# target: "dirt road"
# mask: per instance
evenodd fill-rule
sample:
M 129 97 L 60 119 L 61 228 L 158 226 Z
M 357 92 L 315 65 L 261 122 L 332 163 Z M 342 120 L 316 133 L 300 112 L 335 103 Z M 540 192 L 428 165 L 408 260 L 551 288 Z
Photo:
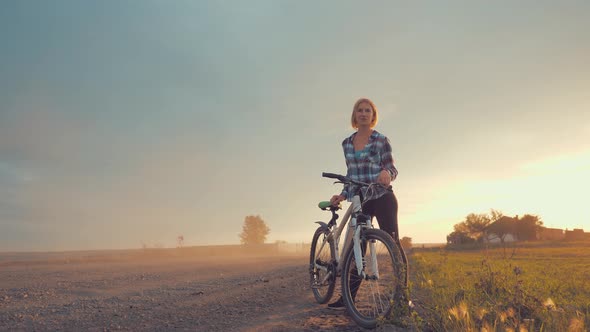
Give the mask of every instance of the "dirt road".
M 207 259 L 187 256 L 141 257 L 62 258 L 20 260 L 16 258 L 0 260 L 0 330 L 83 330 L 94 331 L 117 330 L 166 331 L 170 330 L 193 331 L 362 331 L 343 311 L 335 312 L 315 303 L 308 284 L 307 257 L 290 255 L 281 257 L 252 257 L 248 256 L 228 258 L 212 257 Z

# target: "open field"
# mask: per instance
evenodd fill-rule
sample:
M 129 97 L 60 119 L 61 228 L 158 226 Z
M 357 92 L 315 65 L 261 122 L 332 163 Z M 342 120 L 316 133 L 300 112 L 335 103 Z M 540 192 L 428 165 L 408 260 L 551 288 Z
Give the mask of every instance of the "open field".
M 310 289 L 307 269 L 308 253 L 290 254 L 278 252 L 267 254 L 234 250 L 230 248 L 201 248 L 194 248 L 50 253 L 0 253 L 0 330 L 88 330 L 93 331 L 118 330 L 165 331 L 172 330 L 215 331 L 360 331 L 343 312 L 335 312 L 315 303 Z M 210 257 L 199 256 L 206 251 Z
M 503 331 L 507 330 L 520 331 L 586 331 L 590 329 L 590 243 L 532 243 L 511 245 L 492 249 L 470 250 L 417 250 L 412 256 L 412 296 L 421 308 L 421 315 L 429 329 L 443 331 L 472 330 Z

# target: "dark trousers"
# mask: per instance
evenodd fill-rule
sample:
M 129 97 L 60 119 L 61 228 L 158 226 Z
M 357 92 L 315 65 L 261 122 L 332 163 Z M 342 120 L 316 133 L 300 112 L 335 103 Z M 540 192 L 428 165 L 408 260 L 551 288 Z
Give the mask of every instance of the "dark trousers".
M 393 239 L 397 244 L 400 249 L 402 260 L 406 267 L 406 273 L 404 283 L 406 288 L 408 286 L 409 268 L 406 255 L 401 245 L 398 226 L 398 202 L 393 192 L 386 192 L 388 193 L 377 199 L 366 202 L 363 206 L 363 212 L 372 216 L 376 217 L 380 229 L 391 235 Z M 353 298 L 355 297 L 361 282 L 361 278 L 351 278 L 351 294 Z M 351 273 L 355 276 L 359 276 L 355 267 Z
M 386 194 L 377 199 L 366 202 L 363 206 L 363 212 L 372 216 L 376 217 L 380 229 L 383 230 L 389 234 L 395 239 L 399 240 L 398 221 L 398 202 L 393 192 L 388 191 Z

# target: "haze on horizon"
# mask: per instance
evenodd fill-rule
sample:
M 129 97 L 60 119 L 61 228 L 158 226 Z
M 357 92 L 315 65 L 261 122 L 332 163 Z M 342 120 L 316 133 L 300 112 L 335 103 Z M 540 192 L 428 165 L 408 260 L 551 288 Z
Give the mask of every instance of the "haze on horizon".
M 467 1 L 405 3 L 394 1 L 363 4 L 352 1 L 205 1 L 61 1 L 6 1 L 0 15 L 0 251 L 140 248 L 142 243 L 175 246 L 177 235 L 184 235 L 185 245 L 236 244 L 246 215 L 260 215 L 271 229 L 268 241 L 309 242 L 317 221 L 328 217 L 315 206 L 341 189 L 320 176 L 322 171 L 346 172 L 340 142 L 353 132 L 348 123 L 353 102 L 362 95 L 373 99 L 381 113 L 376 129 L 390 138 L 399 174 L 394 186 L 400 205 L 400 233 L 417 243 L 445 242 L 453 226 L 470 213 L 486 213 L 495 208 L 507 215 L 538 214 L 548 227 L 590 229 L 590 216 L 586 200 L 590 174 L 590 3 L 581 1 L 499 1 L 491 3 Z

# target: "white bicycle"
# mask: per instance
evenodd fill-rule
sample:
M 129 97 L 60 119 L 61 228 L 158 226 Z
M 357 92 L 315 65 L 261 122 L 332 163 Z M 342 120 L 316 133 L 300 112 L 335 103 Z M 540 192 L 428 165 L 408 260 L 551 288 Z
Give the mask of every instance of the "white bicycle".
M 338 179 L 336 183 L 351 184 L 358 189 L 339 227 L 337 223 L 338 216 L 336 212 L 341 206 L 332 206 L 329 201 L 319 202 L 319 209 L 332 211 L 332 217 L 328 223 L 317 221 L 320 225 L 314 234 L 311 245 L 309 269 L 313 294 L 317 302 L 322 304 L 329 301 L 333 294 L 337 277 L 341 276 L 342 298 L 349 313 L 357 324 L 365 328 L 375 328 L 379 320 L 386 319 L 391 315 L 396 301 L 403 297 L 406 280 L 406 266 L 402 257 L 401 249 L 391 236 L 384 231 L 372 227 L 372 217 L 362 212 L 362 206 L 365 202 L 361 188 L 366 188 L 366 194 L 380 184 L 371 184 L 355 181 L 345 176 L 331 173 L 322 173 L 323 177 Z M 349 224 L 341 252 L 339 247 L 340 237 L 347 223 Z

